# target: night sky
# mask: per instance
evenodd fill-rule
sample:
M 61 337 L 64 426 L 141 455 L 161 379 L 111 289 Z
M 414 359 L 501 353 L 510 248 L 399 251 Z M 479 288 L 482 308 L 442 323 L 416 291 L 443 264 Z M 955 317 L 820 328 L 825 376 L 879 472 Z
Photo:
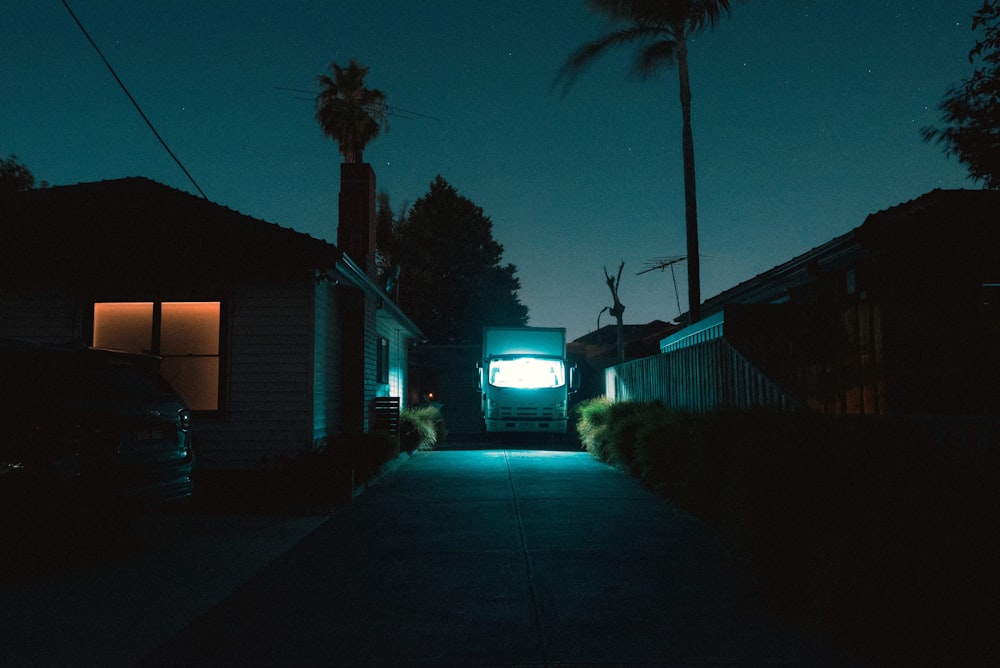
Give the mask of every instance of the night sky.
M 574 48 L 600 35 L 607 25 L 577 1 L 486 0 L 254 2 L 247 0 L 70 0 L 71 6 L 155 126 L 210 199 L 240 212 L 333 241 L 336 237 L 339 152 L 314 121 L 312 97 L 279 88 L 313 89 L 330 61 L 357 59 L 371 68 L 368 79 L 400 112 L 364 153 L 396 209 L 424 195 L 437 173 L 486 211 L 507 262 L 516 264 L 532 326 L 566 326 L 571 339 L 595 328 L 599 310 L 612 302 L 602 272 L 626 262 L 620 293 L 627 324 L 674 319 L 679 315 L 669 271 L 638 274 L 652 258 L 685 254 L 680 112 L 676 69 L 644 82 L 629 76 L 632 51 L 623 50 L 598 61 L 565 93 L 552 82 Z M 865 216 L 938 188 L 975 188 L 962 166 L 920 138 L 920 127 L 938 122 L 937 104 L 948 88 L 972 72 L 966 56 L 974 41 L 970 19 L 982 0 L 762 0 L 737 3 L 730 18 L 692 43 L 690 51 L 702 261 L 702 294 L 705 299 L 862 224 Z M 0 155 L 15 154 L 39 178 L 56 185 L 141 175 L 195 193 L 194 188 L 154 137 L 58 0 L 0 0 L 4 38 L 0 42 Z M 676 271 L 682 311 L 687 310 L 684 266 Z

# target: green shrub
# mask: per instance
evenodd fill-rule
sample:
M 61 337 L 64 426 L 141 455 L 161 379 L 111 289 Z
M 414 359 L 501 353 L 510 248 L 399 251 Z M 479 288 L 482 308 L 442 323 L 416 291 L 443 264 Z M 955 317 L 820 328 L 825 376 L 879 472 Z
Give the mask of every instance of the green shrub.
M 595 458 L 601 461 L 608 461 L 607 427 L 610 417 L 611 402 L 605 397 L 601 396 L 581 402 L 576 408 L 577 419 L 576 426 L 578 436 L 583 448 Z
M 638 436 L 650 422 L 655 421 L 665 410 L 657 403 L 617 402 L 611 405 L 607 430 L 608 449 L 611 454 L 607 462 L 621 467 L 634 475 L 639 475 L 637 464 L 638 452 L 645 446 L 645 442 L 640 440 Z
M 682 505 L 688 505 L 692 480 L 693 461 L 700 447 L 697 432 L 692 428 L 692 415 L 660 408 L 657 412 L 647 413 L 647 420 L 635 431 L 635 475 L 651 488 L 670 495 Z
M 836 636 L 861 654 L 885 652 L 915 658 L 936 650 L 943 657 L 964 642 L 982 642 L 970 622 L 983 617 L 1000 587 L 984 588 L 982 582 L 995 582 L 1000 550 L 983 550 L 984 538 L 992 535 L 1000 506 L 996 472 L 1000 467 L 1000 452 L 984 447 L 944 448 L 935 443 L 933 433 L 918 421 L 897 418 L 832 417 L 806 413 L 785 413 L 765 408 L 694 413 L 634 402 L 611 402 L 601 397 L 579 406 L 577 427 L 583 447 L 600 461 L 625 468 L 642 482 L 716 528 L 733 555 L 749 565 L 771 601 L 815 631 Z M 949 643 L 940 643 L 943 634 L 950 634 Z
M 409 452 L 433 449 L 438 443 L 443 441 L 447 433 L 441 411 L 433 406 L 425 406 L 405 409 L 400 414 L 400 442 L 401 448 Z

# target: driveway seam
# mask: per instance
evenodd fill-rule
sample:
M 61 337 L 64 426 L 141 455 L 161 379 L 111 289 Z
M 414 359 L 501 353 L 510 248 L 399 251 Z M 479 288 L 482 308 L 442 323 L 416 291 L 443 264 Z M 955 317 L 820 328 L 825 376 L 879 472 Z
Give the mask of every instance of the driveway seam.
M 515 517 L 520 538 L 535 625 L 542 656 L 542 666 L 549 666 L 548 651 L 534 576 L 531 558 L 528 547 L 516 489 L 513 478 L 508 450 L 504 450 L 504 457 L 514 508 Z

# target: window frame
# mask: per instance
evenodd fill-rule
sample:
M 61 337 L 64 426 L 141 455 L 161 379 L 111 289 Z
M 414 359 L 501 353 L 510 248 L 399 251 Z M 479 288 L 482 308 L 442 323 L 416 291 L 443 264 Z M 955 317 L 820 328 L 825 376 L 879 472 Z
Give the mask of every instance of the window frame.
M 218 359 L 217 398 L 215 409 L 191 409 L 192 415 L 203 418 L 221 418 L 225 416 L 228 395 L 226 379 L 228 375 L 228 308 L 227 299 L 217 298 L 178 298 L 174 299 L 118 298 L 91 299 L 88 317 L 84 329 L 87 334 L 88 345 L 93 346 L 97 304 L 151 303 L 153 307 L 151 321 L 151 350 L 142 352 L 163 359 L 188 357 L 175 355 L 165 355 L 161 352 L 162 330 L 162 304 L 183 303 L 219 303 L 219 330 L 218 355 L 200 355 L 196 357 L 214 357 Z
M 380 384 L 388 385 L 390 380 L 390 344 L 389 339 L 381 335 L 376 335 L 376 382 Z

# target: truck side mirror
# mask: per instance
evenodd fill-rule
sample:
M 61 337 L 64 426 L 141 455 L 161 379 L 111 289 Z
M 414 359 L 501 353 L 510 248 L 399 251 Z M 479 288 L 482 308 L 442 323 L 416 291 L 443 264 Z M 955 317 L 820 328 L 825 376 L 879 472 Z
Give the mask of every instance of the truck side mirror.
M 575 363 L 570 365 L 569 369 L 570 373 L 570 385 L 569 390 L 571 393 L 579 390 L 580 386 L 580 377 L 577 366 Z
M 482 363 L 477 361 L 476 365 L 477 367 L 477 390 L 482 392 L 483 388 L 483 367 Z

